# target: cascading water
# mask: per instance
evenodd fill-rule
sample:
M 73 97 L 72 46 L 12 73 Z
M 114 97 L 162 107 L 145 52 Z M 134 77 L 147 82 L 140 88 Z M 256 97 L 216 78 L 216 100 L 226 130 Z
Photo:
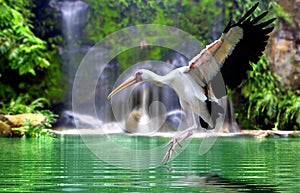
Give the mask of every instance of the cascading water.
M 74 119 L 79 116 L 74 116 L 72 112 L 72 89 L 76 71 L 83 57 L 88 51 L 89 47 L 81 44 L 81 40 L 83 39 L 82 30 L 87 23 L 87 16 L 89 5 L 83 1 L 77 0 L 69 0 L 59 1 L 51 0 L 48 4 L 61 14 L 61 25 L 63 38 L 64 42 L 63 47 L 61 53 L 63 61 L 62 69 L 64 76 L 65 87 L 66 91 L 64 103 L 60 113 L 60 117 L 58 121 L 58 126 L 63 126 L 74 127 L 75 125 Z
M 78 66 L 82 58 L 87 51 L 80 43 L 82 36 L 82 28 L 86 25 L 87 19 L 88 4 L 82 1 L 63 1 L 60 5 L 60 9 L 62 17 L 62 29 L 64 40 L 63 63 L 63 70 L 66 77 L 66 83 L 67 91 L 65 103 L 65 109 L 70 110 L 72 102 L 72 88 L 75 75 Z

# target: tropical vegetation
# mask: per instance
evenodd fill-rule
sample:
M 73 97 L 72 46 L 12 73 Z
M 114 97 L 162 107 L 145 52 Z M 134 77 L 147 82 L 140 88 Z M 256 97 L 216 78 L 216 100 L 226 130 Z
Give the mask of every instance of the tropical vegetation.
M 60 30 L 59 12 L 48 6 L 48 1 L 32 0 L 0 0 L 0 106 L 2 114 L 12 114 L 30 112 L 41 113 L 49 118 L 45 127 L 49 127 L 54 121 L 55 116 L 49 110 L 55 104 L 63 102 L 65 94 L 64 78 L 61 67 L 61 57 L 58 51 L 63 42 Z M 101 40 L 108 35 L 123 28 L 140 24 L 158 24 L 174 26 L 188 32 L 205 44 L 210 42 L 220 34 L 225 22 L 231 18 L 235 20 L 247 9 L 253 5 L 252 1 L 241 0 L 229 1 L 218 0 L 214 1 L 206 0 L 199 1 L 193 0 L 169 0 L 165 1 L 157 0 L 147 1 L 135 0 L 106 1 L 102 0 L 85 0 L 89 5 L 89 21 L 83 30 L 84 38 L 84 43 L 92 45 Z M 239 123 L 246 129 L 300 129 L 300 106 L 299 91 L 282 86 L 280 78 L 271 70 L 271 64 L 265 56 L 256 64 L 252 64 L 253 70 L 248 73 L 248 79 L 244 81 L 243 86 L 234 91 L 230 92 L 235 104 L 236 116 Z M 259 6 L 263 9 L 271 9 L 270 17 L 277 17 L 285 20 L 293 26 L 293 22 L 275 1 L 263 0 Z M 136 55 L 136 49 L 131 49 L 117 57 L 122 70 L 128 69 L 128 64 L 136 63 L 139 59 Z M 142 60 L 146 58 L 156 60 L 163 58 L 168 51 L 164 48 L 153 47 L 141 54 Z M 32 129 L 27 124 L 28 136 L 31 136 Z M 38 133 L 42 131 L 37 129 Z
M 271 71 L 269 62 L 264 55 L 257 64 L 252 64 L 253 70 L 248 72 L 248 79 L 243 82 L 241 88 L 234 94 L 238 95 L 240 101 L 236 101 L 236 116 L 239 123 L 248 129 L 278 129 L 295 130 L 300 128 L 300 98 L 296 92 L 290 88 L 287 88 L 282 86 L 280 77 Z
M 46 20 L 41 22 L 35 19 L 35 23 L 33 22 L 36 15 L 32 12 L 39 1 L 34 1 L 20 0 L 16 1 L 12 0 L 0 0 L 0 89 L 0 114 L 34 113 L 41 113 L 47 117 L 45 124 L 38 127 L 32 127 L 29 122 L 21 128 L 14 129 L 19 132 L 25 132 L 26 136 L 30 136 L 45 135 L 44 128 L 50 127 L 54 120 L 55 115 L 45 107 L 52 101 L 57 101 L 62 100 L 63 89 L 60 85 L 62 77 L 60 70 L 60 64 L 57 55 L 58 37 L 47 37 L 40 35 L 48 29 L 45 29 L 38 32 L 34 31 L 37 24 L 46 22 Z M 48 27 L 53 24 L 48 24 L 43 27 Z M 40 34 L 39 38 L 36 34 Z

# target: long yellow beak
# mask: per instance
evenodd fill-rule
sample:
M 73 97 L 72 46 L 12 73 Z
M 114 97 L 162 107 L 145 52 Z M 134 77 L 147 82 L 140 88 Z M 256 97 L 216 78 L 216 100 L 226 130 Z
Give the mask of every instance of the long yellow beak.
M 137 83 L 136 77 L 134 76 L 133 76 L 129 78 L 116 88 L 108 95 L 107 99 L 109 100 L 116 94 L 122 90 L 136 83 Z

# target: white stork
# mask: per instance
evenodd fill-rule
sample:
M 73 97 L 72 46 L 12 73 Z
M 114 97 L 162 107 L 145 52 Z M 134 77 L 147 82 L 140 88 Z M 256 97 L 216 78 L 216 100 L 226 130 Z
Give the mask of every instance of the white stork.
M 276 18 L 270 19 L 264 22 L 259 22 L 267 15 L 267 11 L 252 20 L 250 16 L 258 6 L 258 2 L 236 23 L 229 22 L 225 28 L 220 38 L 211 43 L 189 62 L 190 65 L 177 68 L 163 76 L 158 75 L 146 69 L 140 69 L 130 78 L 116 88 L 108 95 L 108 99 L 123 89 L 139 82 L 151 82 L 159 86 L 169 86 L 173 88 L 178 95 L 182 108 L 186 113 L 186 117 L 188 122 L 188 111 L 192 111 L 192 122 L 186 130 L 178 136 L 173 138 L 167 145 L 171 145 L 163 159 L 162 163 L 166 164 L 174 151 L 176 144 L 180 146 L 180 142 L 192 134 L 192 130 L 197 128 L 197 124 L 194 115 L 194 113 L 200 117 L 201 125 L 207 128 L 214 128 L 218 112 L 223 110 L 217 110 L 215 114 L 211 110 L 213 105 L 218 108 L 218 103 L 216 99 L 226 95 L 226 91 L 222 92 L 218 83 L 221 73 L 225 83 L 229 88 L 234 89 L 241 84 L 242 80 L 246 77 L 247 71 L 251 69 L 250 62 L 257 62 L 265 49 L 269 36 L 268 34 L 273 30 L 274 26 L 269 26 Z M 178 140 L 180 135 L 182 139 Z

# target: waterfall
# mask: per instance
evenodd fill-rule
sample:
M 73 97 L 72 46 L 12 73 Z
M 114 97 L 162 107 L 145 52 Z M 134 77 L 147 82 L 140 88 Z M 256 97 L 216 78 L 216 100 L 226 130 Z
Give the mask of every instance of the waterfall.
M 72 108 L 72 89 L 76 71 L 83 57 L 87 52 L 90 46 L 84 46 L 81 42 L 83 38 L 82 30 L 87 23 L 88 4 L 82 1 L 78 0 L 72 1 L 68 0 L 60 1 L 51 0 L 49 3 L 49 7 L 50 6 L 60 13 L 61 17 L 61 26 L 63 38 L 63 47 L 61 50 L 61 54 L 63 62 L 62 65 L 62 71 L 64 75 L 65 91 L 66 92 L 63 106 L 60 110 L 60 117 L 57 123 L 58 126 L 74 127 L 74 120 L 77 115 L 74 116 L 71 112 Z
M 78 66 L 82 58 L 87 51 L 81 43 L 82 38 L 82 28 L 86 25 L 87 19 L 88 4 L 82 1 L 63 1 L 60 5 L 60 10 L 62 18 L 62 29 L 64 41 L 64 48 L 62 57 L 63 59 L 63 72 L 65 76 L 66 87 L 67 91 L 65 101 L 65 109 L 70 111 L 72 102 L 72 88 L 75 75 Z

